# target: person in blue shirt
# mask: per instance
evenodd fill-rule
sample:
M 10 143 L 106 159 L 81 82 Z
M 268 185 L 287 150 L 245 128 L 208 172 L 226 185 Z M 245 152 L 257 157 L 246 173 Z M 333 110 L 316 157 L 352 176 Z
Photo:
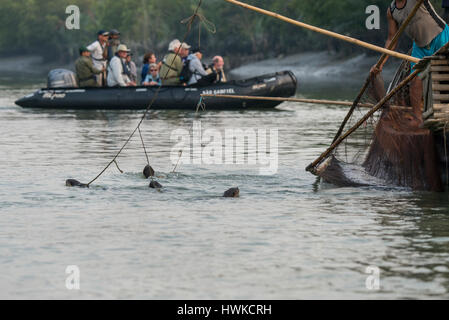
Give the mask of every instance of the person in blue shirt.
M 148 73 L 145 78 L 143 82 L 143 85 L 146 86 L 154 86 L 156 85 L 161 86 L 162 84 L 161 80 L 159 76 L 158 65 L 154 63 L 153 63 L 149 65 L 149 69 Z
M 154 63 L 157 64 L 157 59 L 154 53 L 150 51 L 144 55 L 143 61 L 143 65 L 141 75 L 141 83 L 142 85 L 146 77 L 149 72 L 149 68 L 150 64 Z M 160 63 L 158 66 L 158 69 L 160 69 Z

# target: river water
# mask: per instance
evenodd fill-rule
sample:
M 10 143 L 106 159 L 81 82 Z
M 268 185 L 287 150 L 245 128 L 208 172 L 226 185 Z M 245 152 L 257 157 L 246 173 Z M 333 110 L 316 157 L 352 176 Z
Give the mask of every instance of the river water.
M 163 188 L 160 192 L 149 188 L 141 173 L 146 161 L 137 135 L 117 161 L 123 175 L 114 165 L 88 189 L 65 187 L 65 180 L 72 177 L 85 183 L 94 178 L 112 158 L 139 121 L 142 111 L 84 111 L 26 110 L 14 105 L 15 100 L 45 85 L 42 78 L 19 80 L 2 74 L 0 82 L 0 298 L 125 299 L 344 299 L 449 298 L 449 198 L 447 193 L 437 194 L 390 188 L 340 188 L 319 182 L 303 169 L 328 146 L 347 110 L 342 107 L 288 103 L 269 111 L 178 112 L 152 111 L 141 128 L 152 165 Z M 262 175 L 259 165 L 230 165 L 180 164 L 174 173 L 170 152 L 177 150 L 171 136 L 175 129 L 191 130 L 194 121 L 204 129 L 214 129 L 223 134 L 230 128 L 278 130 L 278 157 L 275 175 Z M 354 98 L 359 84 L 341 87 L 341 81 L 329 81 L 325 86 L 316 84 L 299 90 L 299 96 L 318 98 Z M 75 266 L 79 272 L 80 290 L 69 290 L 66 285 L 68 266 Z M 225 189 L 239 186 L 241 198 L 221 198 Z M 375 287 L 378 269 L 379 288 Z

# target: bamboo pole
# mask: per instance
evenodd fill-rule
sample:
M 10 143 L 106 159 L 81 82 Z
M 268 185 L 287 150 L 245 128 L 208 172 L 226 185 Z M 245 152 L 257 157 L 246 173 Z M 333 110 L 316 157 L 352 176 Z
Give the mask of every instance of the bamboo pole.
M 403 87 L 415 78 L 420 71 L 416 70 L 412 73 L 400 83 L 387 95 L 378 103 L 367 113 L 350 129 L 346 133 L 341 136 L 323 153 L 313 162 L 306 167 L 306 170 L 315 174 L 316 172 L 316 167 L 323 159 L 327 158 L 332 151 L 351 134 L 356 130 L 367 120 L 378 110 L 395 94 Z
M 317 99 L 293 98 L 275 97 L 253 96 L 232 95 L 216 94 L 201 94 L 202 97 L 225 98 L 247 100 L 280 101 L 297 102 L 315 104 L 334 105 L 347 106 L 351 106 L 354 104 L 349 101 L 344 101 Z M 366 108 L 372 108 L 375 104 L 367 103 L 358 104 L 359 107 Z M 391 108 L 402 109 L 410 109 L 404 106 L 390 106 Z
M 363 95 L 368 87 L 370 83 L 371 78 L 371 74 L 369 74 L 365 81 L 363 86 L 358 95 L 354 101 L 352 106 L 348 113 L 341 124 L 332 142 L 335 142 L 341 134 L 343 132 L 344 128 L 349 120 Z M 391 41 L 388 47 L 389 50 L 393 48 L 399 39 L 400 36 L 408 25 L 413 17 L 414 17 L 417 11 L 421 5 L 425 0 L 420 0 L 415 6 L 405 21 L 403 22 Z M 384 62 L 387 57 L 387 54 L 383 53 L 376 65 L 376 68 L 379 68 L 382 63 Z
M 368 49 L 376 51 L 387 54 L 391 56 L 412 62 L 416 63 L 420 61 L 420 59 L 404 54 L 389 50 L 363 41 L 320 28 L 307 24 L 303 23 L 287 17 L 280 15 L 276 13 L 253 6 L 247 4 L 239 1 L 233 0 L 224 0 L 230 3 L 258 12 L 284 21 L 306 29 L 326 35 L 335 38 L 352 43 L 356 45 L 364 47 Z

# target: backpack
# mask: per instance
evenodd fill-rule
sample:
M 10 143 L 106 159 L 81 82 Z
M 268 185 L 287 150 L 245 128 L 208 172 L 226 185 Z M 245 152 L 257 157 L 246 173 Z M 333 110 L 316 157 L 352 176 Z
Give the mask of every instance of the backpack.
M 187 59 L 185 62 L 179 77 L 181 83 L 187 83 L 190 79 L 192 77 L 193 73 L 190 69 L 190 59 Z

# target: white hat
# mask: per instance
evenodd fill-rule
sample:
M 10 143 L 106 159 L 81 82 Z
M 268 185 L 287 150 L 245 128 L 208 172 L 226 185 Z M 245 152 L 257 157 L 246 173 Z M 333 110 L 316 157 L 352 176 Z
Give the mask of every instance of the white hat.
M 169 43 L 168 51 L 169 49 L 169 51 L 173 51 L 177 48 L 181 46 L 181 42 L 177 39 L 175 39 Z
M 130 51 L 127 47 L 126 45 L 122 44 L 120 44 L 117 49 L 117 52 L 121 51 L 130 52 Z
M 181 44 L 181 47 L 184 49 L 190 49 L 191 47 L 191 46 L 184 42 Z

